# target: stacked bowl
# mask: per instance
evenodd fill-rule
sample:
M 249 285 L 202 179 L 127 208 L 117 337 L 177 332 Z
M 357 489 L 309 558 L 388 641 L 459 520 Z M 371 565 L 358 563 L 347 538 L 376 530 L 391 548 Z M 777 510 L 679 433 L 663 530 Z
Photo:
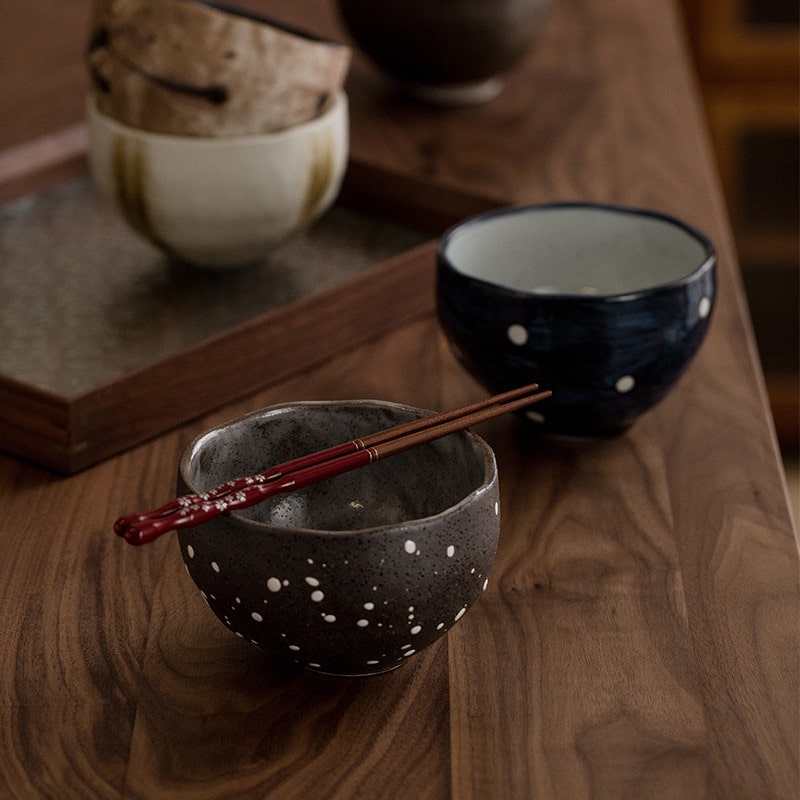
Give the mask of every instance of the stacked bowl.
M 237 10 L 195 0 L 102 0 L 95 9 L 87 57 L 91 80 L 88 114 L 90 168 L 98 188 L 113 201 L 133 228 L 175 259 L 207 268 L 237 267 L 261 259 L 270 248 L 312 223 L 333 203 L 341 185 L 348 156 L 348 108 L 343 86 L 350 62 L 350 48 Z

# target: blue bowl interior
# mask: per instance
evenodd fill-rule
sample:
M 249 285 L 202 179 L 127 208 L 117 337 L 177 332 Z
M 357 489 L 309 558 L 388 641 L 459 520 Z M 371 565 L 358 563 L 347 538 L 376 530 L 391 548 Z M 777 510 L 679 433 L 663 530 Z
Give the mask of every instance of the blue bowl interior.
M 487 457 L 487 446 L 468 432 L 460 432 L 305 488 L 277 496 L 235 515 L 260 523 L 293 528 L 332 531 L 353 531 L 388 526 L 437 515 L 461 502 L 491 479 L 491 459 Z M 422 416 L 425 412 L 405 406 L 368 402 L 309 403 L 278 406 L 243 418 L 198 438 L 183 472 L 192 491 L 206 491 L 231 478 L 258 473 L 276 464 Z

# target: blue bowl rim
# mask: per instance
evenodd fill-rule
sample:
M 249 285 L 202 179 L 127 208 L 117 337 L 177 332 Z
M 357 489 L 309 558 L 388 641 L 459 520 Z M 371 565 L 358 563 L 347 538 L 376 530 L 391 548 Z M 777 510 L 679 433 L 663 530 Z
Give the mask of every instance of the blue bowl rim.
M 286 526 L 251 519 L 235 512 L 228 512 L 229 516 L 246 529 L 253 532 L 266 530 L 296 534 L 312 537 L 339 538 L 376 534 L 395 528 L 414 528 L 421 527 L 456 511 L 488 491 L 498 480 L 498 468 L 493 450 L 485 440 L 470 429 L 460 431 L 476 444 L 484 456 L 485 470 L 484 480 L 456 503 L 435 514 L 395 523 L 365 528 L 337 530 L 331 530 Z M 220 434 L 225 428 L 253 419 L 262 418 L 268 414 L 298 407 L 311 408 L 360 406 L 379 407 L 408 411 L 425 416 L 435 412 L 405 404 L 385 400 L 369 399 L 351 399 L 347 400 L 319 400 L 291 401 L 263 407 L 220 423 L 199 434 L 183 450 L 178 465 L 180 476 L 191 492 L 199 491 L 190 478 L 190 468 L 198 450 L 205 441 Z
M 560 299 L 591 304 L 603 303 L 626 302 L 685 285 L 694 281 L 707 272 L 715 269 L 717 257 L 715 248 L 710 238 L 696 228 L 675 216 L 647 208 L 586 201 L 561 201 L 547 203 L 506 206 L 481 213 L 462 220 L 445 230 L 437 244 L 436 255 L 439 268 L 443 267 L 465 281 L 489 288 L 498 293 L 513 298 L 534 298 L 538 300 Z M 455 267 L 446 254 L 449 243 L 465 229 L 497 217 L 553 209 L 592 209 L 656 219 L 679 228 L 697 240 L 704 248 L 706 257 L 693 271 L 675 280 L 653 285 L 636 291 L 611 294 L 582 294 L 563 292 L 550 292 L 546 293 L 526 292 L 481 278 L 465 274 Z

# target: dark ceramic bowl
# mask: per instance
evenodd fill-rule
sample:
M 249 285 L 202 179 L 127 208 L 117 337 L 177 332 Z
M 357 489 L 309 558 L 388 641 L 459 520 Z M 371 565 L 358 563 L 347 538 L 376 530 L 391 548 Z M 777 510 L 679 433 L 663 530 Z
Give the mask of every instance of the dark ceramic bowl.
M 707 237 L 677 219 L 650 211 L 581 203 L 510 208 L 471 218 L 447 231 L 438 245 L 438 316 L 456 355 L 468 370 L 494 393 L 535 381 L 554 394 L 525 415 L 545 432 L 578 437 L 595 437 L 621 433 L 666 395 L 699 349 L 708 328 L 716 294 L 715 251 Z
M 428 0 L 337 0 L 340 16 L 355 44 L 384 72 L 422 99 L 445 103 L 465 103 L 486 101 L 496 95 L 502 87 L 501 75 L 519 62 L 533 45 L 552 0 L 450 0 L 445 3 Z
M 185 566 L 212 610 L 229 629 L 267 651 L 315 671 L 339 675 L 364 675 L 393 669 L 442 637 L 465 613 L 485 589 L 499 534 L 498 478 L 493 452 L 481 438 L 464 431 L 295 492 L 281 495 L 252 508 L 222 516 L 178 534 Z M 208 490 L 231 478 L 263 471 L 265 467 L 425 415 L 418 409 L 376 400 L 325 403 L 311 402 L 275 406 L 248 415 L 202 434 L 186 450 L 179 465 L 178 488 L 182 493 Z

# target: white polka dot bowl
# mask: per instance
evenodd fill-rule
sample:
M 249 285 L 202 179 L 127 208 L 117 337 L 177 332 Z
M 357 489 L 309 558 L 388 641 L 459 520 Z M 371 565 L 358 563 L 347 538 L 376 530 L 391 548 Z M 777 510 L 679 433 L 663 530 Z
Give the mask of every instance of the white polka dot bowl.
M 371 675 L 398 667 L 445 635 L 485 591 L 499 536 L 498 474 L 493 451 L 481 438 L 465 430 L 292 493 L 280 495 L 252 508 L 223 515 L 178 534 L 182 556 L 188 572 L 213 612 L 230 630 L 273 655 L 321 673 L 346 676 Z M 257 473 L 272 465 L 420 417 L 429 412 L 388 402 L 368 401 L 300 402 L 262 409 L 204 433 L 188 446 L 178 466 L 179 492 L 204 492 L 233 477 Z
M 622 433 L 667 394 L 690 363 L 706 335 L 716 295 L 716 257 L 713 245 L 703 234 L 678 219 L 653 211 L 587 203 L 561 203 L 502 209 L 465 220 L 447 231 L 440 239 L 437 256 L 437 304 L 439 321 L 454 351 L 466 369 L 494 393 L 535 381 L 554 394 L 523 416 L 545 433 L 580 438 L 594 438 Z
M 310 226 L 337 198 L 346 169 L 349 149 L 349 121 L 347 97 L 341 92 L 328 110 L 315 119 L 279 131 L 239 136 L 208 137 L 162 134 L 128 126 L 101 112 L 91 99 L 88 105 L 88 161 L 97 190 L 111 201 L 134 230 L 175 260 L 199 267 L 220 270 L 243 267 L 265 258 L 273 247 Z

